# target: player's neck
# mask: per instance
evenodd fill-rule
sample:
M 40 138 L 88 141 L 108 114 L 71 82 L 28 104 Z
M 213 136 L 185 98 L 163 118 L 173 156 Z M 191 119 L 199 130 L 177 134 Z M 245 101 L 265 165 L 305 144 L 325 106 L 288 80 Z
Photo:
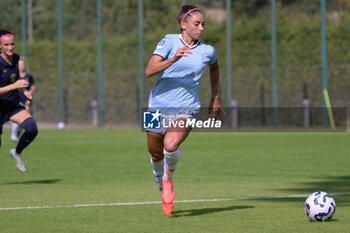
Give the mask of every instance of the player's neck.
M 23 78 L 25 77 L 27 73 L 25 72 L 21 72 L 20 70 L 20 77 Z
M 12 56 L 8 56 L 4 53 L 2 52 L 0 55 L 7 63 L 12 64 Z
M 198 40 L 194 40 L 185 33 L 182 33 L 181 36 L 182 39 L 186 44 L 187 45 L 190 47 L 191 47 L 195 46 L 198 42 Z

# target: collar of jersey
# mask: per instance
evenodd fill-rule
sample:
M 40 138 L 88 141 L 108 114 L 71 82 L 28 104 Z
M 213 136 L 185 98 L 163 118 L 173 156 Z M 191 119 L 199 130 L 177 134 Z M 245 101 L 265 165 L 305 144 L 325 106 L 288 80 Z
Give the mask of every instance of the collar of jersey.
M 200 44 L 200 40 L 198 40 L 198 42 L 193 46 L 188 45 L 182 38 L 182 36 L 183 35 L 179 34 L 179 39 L 180 37 L 181 42 L 187 46 L 192 49 L 196 47 Z
M 11 64 L 7 63 L 0 55 L 0 63 L 4 65 L 5 66 L 11 66 Z

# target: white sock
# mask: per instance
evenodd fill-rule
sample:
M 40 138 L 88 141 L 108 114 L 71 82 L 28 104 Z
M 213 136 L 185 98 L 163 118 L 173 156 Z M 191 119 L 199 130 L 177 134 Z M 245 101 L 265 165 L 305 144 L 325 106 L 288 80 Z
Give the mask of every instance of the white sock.
M 151 157 L 151 162 L 153 170 L 153 173 L 157 187 L 158 187 L 160 192 L 162 191 L 162 180 L 164 168 L 164 159 L 158 162 L 153 161 Z
M 20 128 L 20 125 L 16 124 L 18 123 L 11 122 L 11 125 L 12 137 L 18 137 L 18 132 Z
M 164 169 L 163 180 L 172 180 L 172 177 L 176 169 L 176 167 L 179 157 L 179 148 L 174 152 L 168 152 L 164 149 L 163 148 L 164 160 L 165 160 L 164 165 Z

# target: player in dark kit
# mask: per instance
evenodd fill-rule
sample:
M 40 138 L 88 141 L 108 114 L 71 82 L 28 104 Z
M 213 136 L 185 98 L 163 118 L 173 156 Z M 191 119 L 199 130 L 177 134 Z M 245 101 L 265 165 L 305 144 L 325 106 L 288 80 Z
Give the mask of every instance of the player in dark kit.
M 25 89 L 30 92 L 30 93 L 33 98 L 34 91 L 36 90 L 36 86 L 33 77 L 28 71 L 27 63 L 25 58 L 21 56 L 19 61 L 18 64 L 20 79 L 24 79 L 28 81 L 30 83 L 29 84 Z M 11 136 L 11 140 L 15 142 L 18 142 L 19 137 L 20 133 L 21 135 L 22 127 L 16 123 L 12 122 L 11 123 L 11 132 L 12 130 Z M 33 100 L 28 100 L 24 93 L 23 92 L 19 92 L 21 98 L 21 102 L 25 104 L 25 108 L 28 112 L 32 114 L 30 110 L 31 110 L 31 105 Z
M 15 38 L 12 33 L 4 29 L 0 29 L 0 47 L 1 51 L 0 56 L 0 136 L 2 133 L 3 124 L 9 120 L 22 126 L 25 130 L 20 139 L 15 149 L 11 149 L 10 152 L 11 157 L 15 160 L 17 168 L 22 172 L 26 172 L 26 167 L 21 157 L 21 153 L 34 139 L 38 133 L 36 123 L 29 112 L 25 108 L 25 103 L 22 103 L 19 92 L 22 91 L 29 101 L 32 99 L 30 92 L 24 89 L 30 84 L 26 79 L 20 79 L 18 67 L 19 56 L 14 53 L 15 43 Z M 1 145 L 1 136 L 0 138 L 0 147 Z

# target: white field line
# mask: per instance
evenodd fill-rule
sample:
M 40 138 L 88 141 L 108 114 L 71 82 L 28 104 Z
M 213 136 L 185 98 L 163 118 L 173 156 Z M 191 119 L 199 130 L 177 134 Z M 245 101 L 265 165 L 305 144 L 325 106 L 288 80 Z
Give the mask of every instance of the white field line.
M 158 201 L 155 201 L 151 202 L 137 202 L 115 203 L 108 203 L 86 204 L 79 204 L 67 205 L 45 206 L 38 206 L 16 207 L 4 207 L 0 208 L 0 211 L 15 210 L 20 210 L 41 209 L 64 208 L 90 207 L 94 207 L 115 206 L 122 206 L 141 205 L 145 205 L 160 204 L 163 202 Z M 207 202 L 212 202 L 229 201 L 252 200 L 262 200 L 277 199 L 296 198 L 303 197 L 307 197 L 310 195 L 308 194 L 306 195 L 296 195 L 276 196 L 272 196 L 250 197 L 231 198 L 215 199 L 210 199 L 188 200 L 184 200 L 174 201 L 174 203 L 184 203 Z M 350 195 L 350 193 L 334 193 L 330 195 L 333 196 L 343 196 Z

